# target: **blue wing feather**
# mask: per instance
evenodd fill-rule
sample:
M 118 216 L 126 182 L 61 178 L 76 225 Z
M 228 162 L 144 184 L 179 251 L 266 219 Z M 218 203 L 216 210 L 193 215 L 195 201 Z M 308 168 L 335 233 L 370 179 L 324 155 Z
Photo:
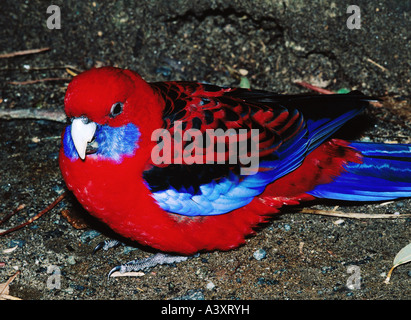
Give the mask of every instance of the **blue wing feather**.
M 217 215 L 226 213 L 246 205 L 252 201 L 254 197 L 262 193 L 268 184 L 298 168 L 308 153 L 313 150 L 347 121 L 362 111 L 366 100 L 360 95 L 354 96 L 344 105 L 335 106 L 327 104 L 320 105 L 315 111 L 315 116 L 310 118 L 310 108 L 303 108 L 299 115 L 302 126 L 293 129 L 291 138 L 285 139 L 281 146 L 277 149 L 271 158 L 261 159 L 259 168 L 265 168 L 253 175 L 245 176 L 236 175 L 232 172 L 227 176 L 219 179 L 215 179 L 210 182 L 201 184 L 196 191 L 181 188 L 177 190 L 171 186 L 172 192 L 167 194 L 167 190 L 152 190 L 152 195 L 161 208 L 169 212 L 188 216 Z M 339 96 L 332 97 L 328 96 L 326 102 L 339 102 Z M 299 96 L 299 101 L 304 105 L 304 100 Z M 325 113 L 324 117 L 318 116 Z
M 354 201 L 372 201 L 389 200 L 398 198 L 411 196 L 411 145 L 401 144 L 389 144 L 367 143 L 355 142 L 350 145 L 361 152 L 363 156 L 363 161 L 361 164 L 355 163 L 350 163 L 345 166 L 346 171 L 339 176 L 331 183 L 320 185 L 308 193 L 316 197 L 341 200 Z

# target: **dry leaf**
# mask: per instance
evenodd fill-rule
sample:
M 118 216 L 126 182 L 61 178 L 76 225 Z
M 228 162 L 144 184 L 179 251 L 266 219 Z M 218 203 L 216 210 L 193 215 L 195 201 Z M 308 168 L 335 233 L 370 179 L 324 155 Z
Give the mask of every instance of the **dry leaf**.
M 80 214 L 73 210 L 72 211 L 68 210 L 63 210 L 62 209 L 61 214 L 69 223 L 71 225 L 76 229 L 84 229 L 88 227 L 88 225 Z
M 403 264 L 407 263 L 411 261 L 411 243 L 410 243 L 399 251 L 395 257 L 393 263 L 393 265 L 388 274 L 384 282 L 387 284 L 389 283 L 391 276 L 392 273 L 395 268 L 400 265 Z
M 8 295 L 9 293 L 9 283 L 7 282 L 3 282 L 5 283 L 0 283 L 0 298 L 1 300 L 5 300 L 6 299 L 2 299 L 1 296 L 5 294 Z
M 10 253 L 14 251 L 18 248 L 18 245 L 15 246 L 10 248 L 8 248 L 3 250 L 4 255 L 5 254 Z M 1 288 L 0 291 L 1 293 Z
M 6 282 L 2 283 L 0 283 L 0 300 L 20 300 L 22 299 L 12 296 L 9 295 L 9 285 L 15 278 L 19 273 L 20 275 L 20 271 L 17 271 L 14 275 L 9 278 Z

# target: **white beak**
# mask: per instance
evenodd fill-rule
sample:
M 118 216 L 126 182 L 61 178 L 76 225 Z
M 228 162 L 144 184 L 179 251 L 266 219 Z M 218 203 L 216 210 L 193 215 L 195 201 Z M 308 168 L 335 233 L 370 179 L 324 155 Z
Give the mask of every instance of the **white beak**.
M 76 118 L 72 121 L 71 128 L 71 136 L 78 154 L 81 159 L 84 160 L 86 155 L 86 150 L 88 142 L 91 142 L 94 136 L 97 126 L 95 122 L 89 122 L 87 118 L 83 117 Z

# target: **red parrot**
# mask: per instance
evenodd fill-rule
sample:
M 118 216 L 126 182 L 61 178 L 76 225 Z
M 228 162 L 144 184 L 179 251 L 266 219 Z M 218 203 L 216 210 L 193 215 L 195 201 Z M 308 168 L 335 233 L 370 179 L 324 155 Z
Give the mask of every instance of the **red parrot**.
M 257 227 L 266 222 L 285 205 L 296 205 L 304 201 L 322 198 L 355 201 L 377 201 L 411 196 L 411 145 L 401 144 L 393 145 L 346 141 L 329 138 L 343 124 L 361 112 L 371 99 L 358 92 L 330 95 L 282 95 L 260 90 L 224 87 L 195 82 L 177 81 L 148 83 L 134 71 L 110 67 L 89 69 L 74 77 L 67 89 L 64 102 L 66 115 L 72 121 L 63 132 L 59 161 L 62 174 L 67 185 L 85 209 L 122 236 L 156 249 L 161 253 L 145 261 L 135 260 L 115 268 L 111 271 L 131 271 L 153 266 L 157 263 L 166 263 L 184 260 L 176 255 L 188 256 L 205 251 L 234 249 L 243 244 L 247 236 L 254 234 Z M 214 140 L 208 134 L 223 131 L 222 138 Z M 103 245 L 109 247 L 110 241 Z

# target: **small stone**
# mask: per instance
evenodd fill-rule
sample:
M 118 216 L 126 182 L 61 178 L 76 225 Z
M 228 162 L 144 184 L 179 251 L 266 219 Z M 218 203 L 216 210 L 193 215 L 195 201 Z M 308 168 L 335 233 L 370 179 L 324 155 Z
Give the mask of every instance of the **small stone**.
M 238 71 L 242 77 L 243 75 L 244 77 L 248 75 L 249 71 L 248 73 L 248 70 L 244 69 L 239 69 Z
M 69 256 L 67 259 L 67 263 L 71 265 L 77 264 L 76 263 L 74 256 Z
M 396 207 L 404 207 L 405 203 L 404 205 L 404 202 L 400 201 L 398 202 L 396 202 Z
M 265 284 L 265 278 L 264 277 L 260 277 L 257 279 L 257 283 L 260 285 Z
M 206 289 L 211 291 L 212 290 L 215 288 L 215 284 L 211 281 L 209 281 L 206 286 Z
M 80 239 L 82 243 L 88 243 L 93 239 L 100 235 L 101 234 L 97 231 L 93 230 L 87 230 L 89 231 L 85 231 L 80 237 Z
M 263 249 L 259 249 L 253 253 L 253 257 L 257 260 L 259 261 L 265 258 L 266 258 L 266 251 Z
M 63 291 L 69 294 L 73 294 L 74 293 L 74 289 L 72 287 L 69 287 Z
M 129 246 L 124 246 L 123 251 L 124 254 L 127 254 L 133 251 L 138 250 L 138 248 Z
M 344 223 L 345 220 L 343 219 L 339 219 L 333 222 L 335 225 L 339 225 Z
M 199 289 L 196 290 L 192 289 L 190 290 L 188 290 L 186 294 L 178 297 L 176 297 L 172 300 L 205 300 L 203 290 Z
M 22 248 L 25 243 L 26 243 L 26 241 L 21 239 L 13 239 L 9 241 L 9 248 L 16 247 L 16 246 L 20 248 Z

